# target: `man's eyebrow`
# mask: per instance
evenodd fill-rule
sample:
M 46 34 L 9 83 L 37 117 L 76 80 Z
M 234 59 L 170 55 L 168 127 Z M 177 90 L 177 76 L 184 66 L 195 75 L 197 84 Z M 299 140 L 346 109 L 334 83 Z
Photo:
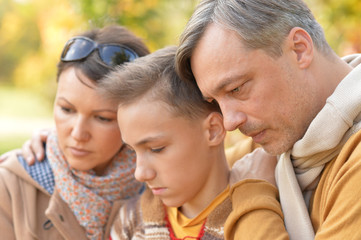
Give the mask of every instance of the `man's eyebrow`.
M 247 76 L 246 74 L 242 74 L 240 75 L 236 75 L 229 77 L 225 78 L 224 80 L 219 82 L 216 86 L 214 90 L 214 94 L 218 93 L 224 89 L 225 87 L 229 85 L 233 82 L 237 80 L 241 80 L 246 78 Z

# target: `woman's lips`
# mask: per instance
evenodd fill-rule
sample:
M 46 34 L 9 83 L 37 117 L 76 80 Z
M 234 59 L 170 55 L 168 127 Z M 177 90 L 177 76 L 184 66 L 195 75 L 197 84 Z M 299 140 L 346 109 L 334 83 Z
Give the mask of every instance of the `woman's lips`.
M 84 149 L 73 147 L 69 147 L 69 149 L 72 155 L 78 157 L 83 157 L 91 153 L 90 152 L 90 151 Z

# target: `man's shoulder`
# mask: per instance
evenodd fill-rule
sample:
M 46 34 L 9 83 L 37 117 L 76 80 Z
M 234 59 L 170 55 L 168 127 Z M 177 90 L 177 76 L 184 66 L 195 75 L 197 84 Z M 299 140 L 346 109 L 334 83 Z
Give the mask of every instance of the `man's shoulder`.
M 359 131 L 352 135 L 344 145 L 341 150 L 340 156 L 345 155 L 351 157 L 351 155 L 361 156 L 361 130 L 359 130 Z
M 337 157 L 332 161 L 328 163 L 324 172 L 328 172 L 327 175 L 331 174 L 335 178 L 334 174 L 342 175 L 346 174 L 350 174 L 350 170 L 355 169 L 359 167 L 361 170 L 361 130 L 351 136 L 341 149 L 341 150 Z M 361 171 L 355 171 L 357 172 L 351 171 L 361 175 Z

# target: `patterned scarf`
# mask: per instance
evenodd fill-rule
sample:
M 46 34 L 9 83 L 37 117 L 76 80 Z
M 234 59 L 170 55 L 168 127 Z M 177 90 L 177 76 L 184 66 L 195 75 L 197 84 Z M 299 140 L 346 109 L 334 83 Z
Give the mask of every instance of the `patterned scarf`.
M 312 193 L 316 188 L 322 171 L 326 163 L 332 160 L 337 156 L 348 139 L 355 133 L 361 129 L 361 60 L 360 56 L 354 55 L 343 59 L 355 68 L 345 77 L 337 87 L 332 95 L 328 98 L 324 107 L 311 123 L 304 136 L 294 144 L 293 148 L 280 156 L 276 169 L 276 179 L 280 194 L 280 199 L 285 221 L 285 225 L 291 240 L 307 240 L 314 239 L 315 235 L 308 211 L 309 201 Z
M 46 153 L 53 171 L 55 180 L 55 188 L 60 194 L 63 200 L 67 203 L 79 222 L 86 230 L 88 239 L 97 240 L 103 240 L 104 230 L 110 213 L 113 201 L 130 198 L 138 194 L 142 188 L 142 183 L 136 181 L 134 177 L 135 165 L 135 155 L 130 149 L 123 147 L 119 153 L 113 158 L 112 162 L 103 176 L 97 176 L 93 170 L 87 171 L 81 171 L 70 168 L 63 154 L 59 148 L 57 136 L 55 133 L 49 135 L 46 145 Z

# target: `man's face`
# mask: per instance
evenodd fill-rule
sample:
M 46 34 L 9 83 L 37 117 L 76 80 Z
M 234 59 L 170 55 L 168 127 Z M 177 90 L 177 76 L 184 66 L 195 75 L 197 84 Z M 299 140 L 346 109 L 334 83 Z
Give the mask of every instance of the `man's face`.
M 191 60 L 191 66 L 198 85 L 205 99 L 209 101 L 217 101 L 221 108 L 224 118 L 224 123 L 226 130 L 230 131 L 238 128 L 244 134 L 252 137 L 254 141 L 262 145 L 266 151 L 272 154 L 279 154 L 291 148 L 296 141 L 302 137 L 313 118 L 318 111 L 319 106 L 315 105 L 317 97 L 311 83 L 307 79 L 307 71 L 299 68 L 297 64 L 297 54 L 285 45 L 282 56 L 277 58 L 272 57 L 263 50 L 259 49 L 253 50 L 246 48 L 237 34 L 233 31 L 227 30 L 216 24 L 210 24 L 194 51 Z

